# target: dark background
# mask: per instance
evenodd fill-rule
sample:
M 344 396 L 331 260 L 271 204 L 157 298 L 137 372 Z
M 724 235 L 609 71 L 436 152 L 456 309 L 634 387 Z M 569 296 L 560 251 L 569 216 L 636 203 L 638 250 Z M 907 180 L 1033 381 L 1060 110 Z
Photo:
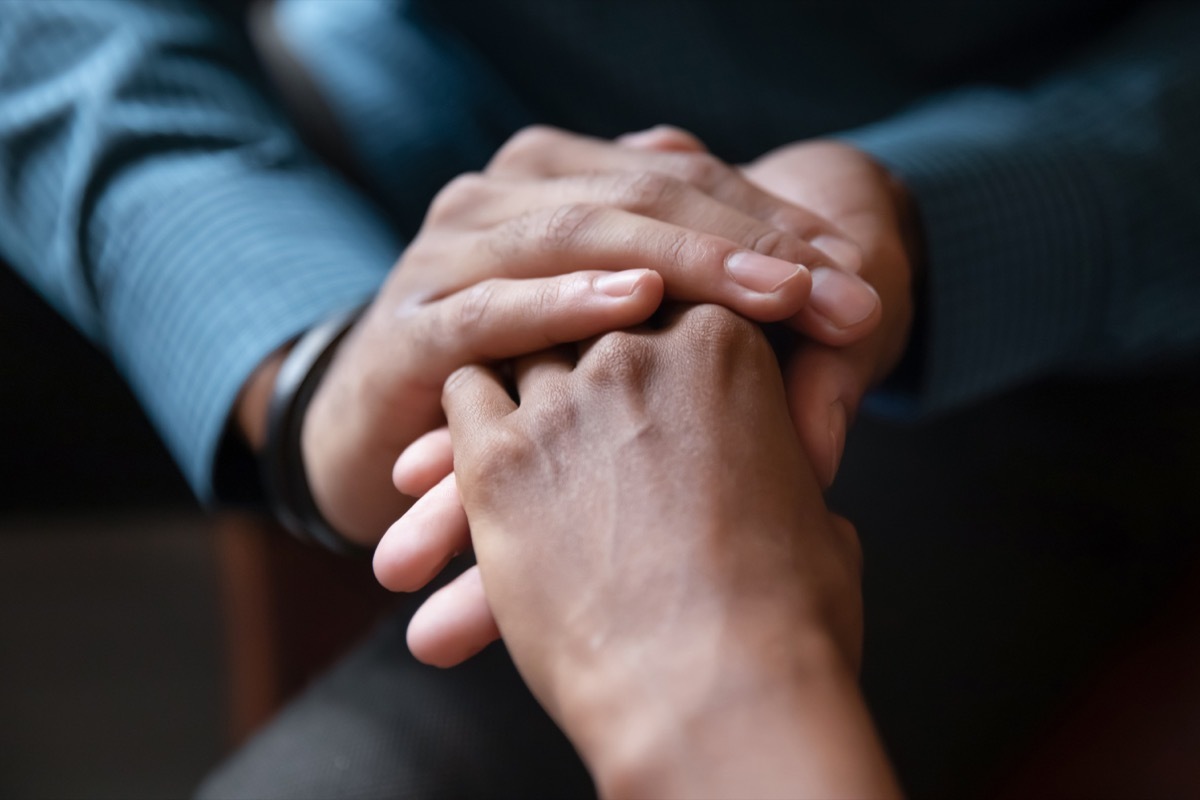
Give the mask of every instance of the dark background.
M 185 797 L 227 746 L 223 644 L 211 521 L 202 515 L 169 457 L 108 361 L 0 264 L 0 797 Z

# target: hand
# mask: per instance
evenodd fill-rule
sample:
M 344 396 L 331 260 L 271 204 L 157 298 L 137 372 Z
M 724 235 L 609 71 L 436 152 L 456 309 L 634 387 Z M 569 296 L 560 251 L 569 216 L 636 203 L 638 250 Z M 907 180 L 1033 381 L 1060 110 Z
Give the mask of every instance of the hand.
M 792 430 L 776 359 L 758 328 L 724 309 L 702 305 L 673 313 L 661 330 L 610 334 L 580 348 L 562 348 L 520 360 L 515 367 L 516 404 L 494 370 L 466 367 L 448 380 L 443 400 L 453 441 L 457 486 L 469 518 L 478 564 L 431 599 L 422 614 L 478 608 L 448 596 L 485 590 L 507 645 L 532 691 L 578 746 L 602 784 L 612 772 L 613 744 L 659 754 L 700 744 L 696 756 L 748 747 L 730 723 L 749 707 L 766 714 L 788 700 L 800 676 L 851 694 L 861 639 L 858 548 L 852 527 L 825 511 L 819 485 Z M 409 515 L 391 529 L 377 551 L 377 567 L 422 536 L 420 521 Z M 804 753 L 787 753 L 784 762 L 800 763 Z M 717 715 L 721 734 L 703 724 Z
M 808 337 L 787 365 L 789 400 L 798 432 L 824 486 L 833 483 L 845 443 L 846 431 L 866 391 L 892 371 L 906 348 L 913 317 L 912 274 L 920 256 L 914 211 L 903 187 L 864 153 L 841 143 L 819 140 L 790 145 L 767 154 L 738 171 L 709 156 L 699 139 L 674 127 L 662 126 L 618 138 L 618 146 L 547 129 L 531 129 L 526 138 L 517 137 L 497 157 L 489 171 L 521 175 L 561 176 L 607 170 L 633 176 L 670 175 L 795 233 L 816 246 L 823 254 L 814 270 L 811 302 L 787 322 Z M 860 276 L 884 301 L 866 294 L 850 275 Z M 843 327 L 830 323 L 830 317 L 841 318 Z
M 354 331 L 345 339 L 310 406 L 303 425 L 302 451 L 315 501 L 332 526 L 365 545 L 377 541 L 387 524 L 406 509 L 410 501 L 394 492 L 386 477 L 397 455 L 414 439 L 442 422 L 437 400 L 443 379 L 462 364 L 516 356 L 555 342 L 630 324 L 633 305 L 609 318 L 594 310 L 582 327 L 568 322 L 577 310 L 577 297 L 551 311 L 558 290 L 549 285 L 517 304 L 501 280 L 542 279 L 571 271 L 635 267 L 658 271 L 673 298 L 721 303 L 761 322 L 803 315 L 814 334 L 833 345 L 862 338 L 878 321 L 877 301 L 866 284 L 854 284 L 849 303 L 831 305 L 815 296 L 816 307 L 833 310 L 832 316 L 806 311 L 813 274 L 831 270 L 835 262 L 808 239 L 834 241 L 839 233 L 822 220 L 755 188 L 733 169 L 716 167 L 711 157 L 683 153 L 668 167 L 691 176 L 708 188 L 704 192 L 666 173 L 602 173 L 556 177 L 557 162 L 529 164 L 532 158 L 598 148 L 597 141 L 536 129 L 515 138 L 496 158 L 486 176 L 464 176 L 447 187 L 433 203 L 425 224 Z M 257 402 L 252 413 L 239 408 L 239 420 L 260 418 L 263 392 L 246 391 L 242 400 Z M 843 306 L 865 305 L 868 313 L 848 321 Z M 555 148 L 543 148 L 547 136 L 561 141 Z M 269 383 L 269 369 L 257 381 Z
M 609 142 L 543 127 L 531 127 L 513 137 L 488 165 L 487 176 L 528 183 L 530 179 L 560 180 L 565 188 L 598 183 L 600 190 L 581 202 L 605 204 L 675 222 L 683 227 L 713 233 L 744 243 L 756 251 L 808 267 L 814 288 L 808 303 L 791 316 L 770 318 L 717 297 L 700 298 L 675 291 L 668 278 L 668 294 L 675 299 L 723 304 L 760 323 L 786 318 L 800 331 L 823 344 L 838 346 L 858 342 L 878 325 L 880 303 L 868 284 L 854 277 L 862 263 L 861 251 L 848 232 L 813 210 L 764 190 L 744 173 L 712 156 L 695 136 L 668 126 L 660 126 Z M 687 207 L 687 214 L 676 214 L 669 209 Z M 572 199 L 579 201 L 578 188 L 571 188 Z M 716 202 L 699 202 L 703 196 Z
M 866 390 L 892 370 L 906 346 L 912 316 L 911 265 L 915 260 L 905 195 L 887 173 L 858 150 L 832 142 L 813 142 L 781 149 L 744 168 L 746 177 L 801 206 L 816 208 L 856 243 L 842 255 L 884 297 L 882 323 L 860 343 L 838 348 L 813 341 L 803 342 L 785 366 L 789 401 L 796 429 L 823 486 L 829 486 L 836 474 L 848 427 Z M 387 564 L 385 585 L 412 591 L 430 581 L 451 555 L 470 546 L 469 531 L 452 482 L 450 437 L 443 428 L 416 441 L 396 463 L 393 478 L 398 490 L 422 499 L 410 513 L 423 532 L 415 546 L 403 551 L 407 564 L 393 559 Z M 449 666 L 475 653 L 498 635 L 485 607 L 450 615 L 474 623 L 468 630 L 439 629 L 435 614 L 417 614 L 408 639 L 415 655 L 429 663 Z M 539 147 L 536 153 L 557 154 L 551 166 L 536 167 L 553 173 L 584 162 L 586 156 L 607 165 L 656 155 L 617 153 L 590 140 L 568 140 L 570 157 L 563 154 L 564 147 Z M 688 135 L 672 128 L 658 128 L 618 139 L 624 146 L 694 153 L 701 145 Z M 832 293 L 841 289 L 836 278 L 827 281 L 819 270 L 815 278 Z M 826 249 L 842 250 L 837 240 Z M 794 322 L 802 328 L 806 323 L 799 317 Z
M 889 374 L 896 366 L 907 347 L 914 315 L 913 287 L 915 267 L 920 263 L 920 246 L 914 209 L 903 187 L 879 165 L 854 147 L 831 141 L 815 141 L 787 146 L 763 156 L 743 169 L 747 177 L 766 190 L 822 214 L 853 240 L 862 253 L 860 276 L 872 285 L 882 300 L 883 315 L 880 323 L 870 334 L 851 346 L 833 349 L 818 341 L 802 342 L 785 369 L 789 403 L 799 435 L 825 486 L 834 481 L 847 429 L 866 391 Z

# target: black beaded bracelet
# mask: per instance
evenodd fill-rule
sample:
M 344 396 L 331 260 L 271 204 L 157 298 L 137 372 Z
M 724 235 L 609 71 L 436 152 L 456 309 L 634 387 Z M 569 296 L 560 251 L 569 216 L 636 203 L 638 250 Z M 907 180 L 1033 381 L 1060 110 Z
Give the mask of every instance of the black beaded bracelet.
M 327 522 L 316 505 L 306 475 L 301 446 L 302 423 L 309 403 L 336 351 L 337 346 L 362 313 L 364 307 L 358 307 L 335 315 L 307 332 L 299 339 L 286 358 L 276 378 L 268 408 L 266 441 L 259 458 L 263 482 L 273 513 L 281 524 L 300 539 L 318 544 L 340 554 L 351 555 L 365 554 L 368 550 L 346 538 Z

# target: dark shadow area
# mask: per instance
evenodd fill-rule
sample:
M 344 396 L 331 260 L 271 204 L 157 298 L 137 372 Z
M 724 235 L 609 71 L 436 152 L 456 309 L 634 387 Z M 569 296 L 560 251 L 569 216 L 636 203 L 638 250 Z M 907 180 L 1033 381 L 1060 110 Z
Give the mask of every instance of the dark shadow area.
M 194 505 L 194 500 L 170 457 L 114 368 L 101 353 L 66 323 L 7 267 L 0 263 L 0 396 L 0 430 L 4 455 L 0 462 L 0 512 L 144 506 L 170 507 Z
M 1200 529 L 1200 371 L 1190 363 L 1120 380 L 1084 380 L 1031 387 L 946 418 L 914 426 L 862 419 L 853 434 L 830 504 L 856 522 L 865 548 L 865 690 L 907 790 L 916 797 L 990 796 L 1000 789 L 1047 727 L 1078 702 L 1077 696 L 1110 661 L 1125 659 L 1147 618 L 1161 619 L 1164 604 L 1197 562 L 1196 531 Z M 1168 719 L 1194 727 L 1200 716 L 1200 696 L 1156 697 L 1144 677 L 1131 676 L 1121 682 L 1108 681 L 1109 707 L 1140 707 L 1142 713 L 1125 721 L 1126 759 L 1098 763 L 1086 736 L 1059 737 L 1060 755 L 1127 789 L 1146 788 L 1155 768 L 1132 743 L 1155 732 L 1160 742 Z M 1169 621 L 1178 636 L 1196 640 L 1195 618 L 1175 614 Z M 1200 787 L 1195 770 L 1189 775 L 1163 775 L 1157 786 L 1181 780 Z M 1079 780 L 1061 779 L 1055 796 L 1081 789 Z
M 159 798 L 187 796 L 226 746 L 226 690 L 212 528 L 131 395 L 107 360 L 4 266 L 0 265 L 0 548 L 0 796 L 9 797 Z

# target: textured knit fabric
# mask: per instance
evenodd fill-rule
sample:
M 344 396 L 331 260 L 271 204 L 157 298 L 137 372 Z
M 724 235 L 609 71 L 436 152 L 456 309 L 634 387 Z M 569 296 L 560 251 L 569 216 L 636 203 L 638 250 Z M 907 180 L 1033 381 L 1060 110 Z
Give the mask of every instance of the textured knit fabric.
M 820 135 L 840 135 L 882 160 L 908 184 L 920 209 L 928 251 L 924 333 L 908 408 L 948 409 L 1050 372 L 1118 368 L 1195 350 L 1200 339 L 1200 190 L 1200 8 L 1191 3 L 1061 0 L 876 2 L 653 2 L 411 0 L 281 0 L 275 15 L 280 30 L 332 108 L 377 206 L 359 197 L 307 155 L 266 93 L 238 28 L 215 5 L 141 0 L 18 0 L 0 7 L 0 251 L 78 325 L 114 354 L 202 498 L 212 495 L 215 452 L 238 388 L 265 355 L 313 322 L 371 294 L 440 184 L 458 172 L 477 168 L 520 125 L 537 120 L 605 136 L 665 121 L 690 128 L 727 160 L 746 160 L 780 144 Z
M 214 455 L 237 392 L 255 366 L 280 345 L 333 310 L 360 302 L 371 294 L 396 256 L 398 244 L 358 197 L 307 155 L 251 78 L 251 61 L 241 38 L 211 10 L 182 4 L 37 0 L 0 4 L 0 239 L 5 257 L 86 333 L 111 352 L 200 496 L 208 496 Z

